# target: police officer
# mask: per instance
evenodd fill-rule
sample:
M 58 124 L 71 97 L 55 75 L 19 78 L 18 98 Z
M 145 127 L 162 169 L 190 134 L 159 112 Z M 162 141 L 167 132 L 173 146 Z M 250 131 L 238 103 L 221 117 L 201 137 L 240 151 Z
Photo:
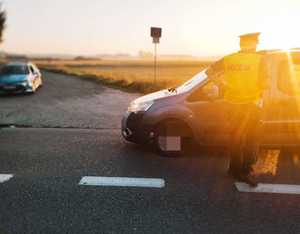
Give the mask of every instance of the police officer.
M 221 60 L 217 62 L 214 66 L 219 68 L 222 67 L 223 79 L 222 85 L 224 88 L 224 98 L 228 105 L 229 119 L 232 141 L 229 147 L 230 153 L 230 159 L 229 174 L 239 180 L 247 183 L 252 186 L 257 186 L 257 182 L 252 175 L 252 166 L 255 161 L 256 154 L 258 146 L 259 127 L 260 111 L 262 102 L 261 98 L 263 89 L 266 83 L 264 69 L 262 66 L 262 55 L 256 52 L 256 50 L 260 33 L 253 33 L 240 36 L 240 51 L 236 53 L 226 56 Z

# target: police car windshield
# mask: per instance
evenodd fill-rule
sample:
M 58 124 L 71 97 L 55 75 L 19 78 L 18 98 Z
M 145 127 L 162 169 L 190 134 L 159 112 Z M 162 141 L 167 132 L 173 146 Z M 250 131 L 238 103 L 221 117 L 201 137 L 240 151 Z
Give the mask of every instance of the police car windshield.
M 27 66 L 23 65 L 5 65 L 7 66 L 3 66 L 0 70 L 0 75 L 25 75 L 29 73 Z
M 207 69 L 205 69 L 191 78 L 191 79 L 187 81 L 176 89 L 177 91 L 177 93 L 181 93 L 186 92 L 192 89 L 200 83 L 207 79 L 207 75 L 206 73 Z

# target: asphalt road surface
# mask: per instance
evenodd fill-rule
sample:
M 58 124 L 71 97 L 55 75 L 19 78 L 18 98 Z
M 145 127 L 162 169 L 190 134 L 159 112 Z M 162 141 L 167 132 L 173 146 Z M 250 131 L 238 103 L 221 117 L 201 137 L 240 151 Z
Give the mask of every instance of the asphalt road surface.
M 201 233 L 300 233 L 300 195 L 294 194 L 259 193 L 238 192 L 233 180 L 226 174 L 228 160 L 224 152 L 216 150 L 196 150 L 183 158 L 162 158 L 155 154 L 151 149 L 124 142 L 120 135 L 120 119 L 128 104 L 137 94 L 130 94 L 77 78 L 44 72 L 44 87 L 33 95 L 16 95 L 0 97 L 0 125 L 15 125 L 15 128 L 7 127 L 0 129 L 0 234 L 15 233 Z M 263 151 L 255 168 L 260 182 L 276 184 L 300 184 L 300 156 L 295 152 Z M 80 180 L 85 176 L 156 178 L 164 180 L 165 186 L 161 188 L 90 186 L 79 185 Z M 13 178 L 1 181 L 2 174 L 11 174 Z
M 120 128 L 120 119 L 127 107 L 129 102 L 139 95 L 135 94 L 130 94 L 115 89 L 107 88 L 95 83 L 95 82 L 74 77 L 46 72 L 43 72 L 43 86 L 35 95 L 24 95 L 2 96 L 0 100 L 0 124 L 5 125 L 11 124 L 29 127 L 51 127 L 90 128 Z

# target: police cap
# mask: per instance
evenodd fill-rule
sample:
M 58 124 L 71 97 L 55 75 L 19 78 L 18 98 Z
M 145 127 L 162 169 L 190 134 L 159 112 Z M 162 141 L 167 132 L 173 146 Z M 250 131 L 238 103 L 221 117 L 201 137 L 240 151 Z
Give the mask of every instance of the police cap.
M 258 43 L 259 39 L 258 39 L 260 35 L 260 32 L 255 32 L 257 33 L 251 33 L 245 34 L 238 36 L 240 37 L 240 41 L 243 42 L 253 42 Z

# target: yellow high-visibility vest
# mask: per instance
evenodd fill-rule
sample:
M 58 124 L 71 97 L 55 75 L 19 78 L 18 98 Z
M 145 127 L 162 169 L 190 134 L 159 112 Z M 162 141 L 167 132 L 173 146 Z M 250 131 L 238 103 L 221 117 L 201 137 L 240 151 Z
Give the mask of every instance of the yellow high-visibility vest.
M 299 93 L 300 83 L 300 65 L 291 63 L 287 61 L 286 66 L 287 64 L 286 69 L 282 69 L 282 71 L 280 71 L 280 75 L 282 80 L 284 79 L 287 87 L 291 89 L 292 92 L 294 92 L 294 95 L 298 93 Z
M 224 57 L 224 63 L 225 79 L 226 87 L 224 95 L 224 99 L 229 102 L 234 103 L 248 103 L 257 101 L 260 97 L 261 93 L 261 87 L 257 84 L 259 84 L 259 71 L 262 58 L 262 55 L 256 53 L 252 53 L 238 52 Z
M 295 82 L 297 86 L 298 84 L 299 86 L 300 70 L 300 65 L 298 64 L 294 64 L 290 66 L 292 66 L 292 69 L 290 69 L 291 74 L 292 72 L 291 76 L 292 82 Z

